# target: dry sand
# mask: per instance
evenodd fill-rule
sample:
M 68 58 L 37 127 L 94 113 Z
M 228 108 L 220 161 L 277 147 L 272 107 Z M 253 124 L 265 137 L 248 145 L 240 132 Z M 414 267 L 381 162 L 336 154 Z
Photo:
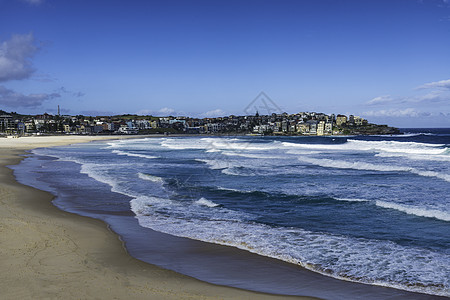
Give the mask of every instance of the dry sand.
M 100 221 L 61 211 L 51 204 L 53 196 L 49 193 L 19 184 L 6 166 L 19 163 L 26 150 L 37 148 L 107 139 L 112 137 L 68 136 L 52 136 L 50 137 L 26 137 L 15 139 L 0 138 L 0 299 L 7 299 L 279 299 L 284 299 L 289 297 L 264 294 L 210 284 L 142 262 L 129 256 L 118 236 L 107 228 L 106 224 Z M 296 298 L 313 299 L 308 297 L 292 297 Z

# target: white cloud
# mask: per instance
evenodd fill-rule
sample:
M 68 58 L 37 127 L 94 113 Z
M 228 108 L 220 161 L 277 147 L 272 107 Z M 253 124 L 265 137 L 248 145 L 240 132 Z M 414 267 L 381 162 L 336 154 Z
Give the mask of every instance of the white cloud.
M 175 110 L 171 108 L 163 107 L 165 108 L 161 108 L 158 112 L 158 113 L 163 114 L 171 114 L 175 112 Z
M 436 88 L 443 89 L 449 89 L 450 91 L 450 79 L 446 80 L 444 80 L 433 82 L 427 83 L 416 88 L 417 89 L 428 89 L 432 88 L 432 89 Z
M 40 106 L 46 101 L 52 99 L 61 97 L 59 93 L 44 94 L 46 93 L 25 95 L 6 88 L 4 86 L 0 86 L 0 104 L 9 107 L 27 107 L 32 108 Z
M 439 102 L 450 103 L 450 94 L 439 91 L 432 91 L 430 93 L 413 97 L 410 98 L 410 102 L 421 103 L 437 103 Z
M 154 111 L 146 109 L 143 109 L 138 111 L 134 114 L 141 115 L 153 115 L 154 113 Z
M 30 77 L 34 70 L 31 60 L 38 50 L 38 48 L 34 44 L 34 38 L 31 33 L 24 35 L 13 35 L 10 40 L 5 41 L 0 44 L 0 82 L 4 81 L 25 79 Z
M 157 110 L 144 109 L 140 110 L 135 114 L 139 115 L 144 115 L 163 116 L 176 115 L 180 115 L 181 112 L 177 112 L 173 109 L 172 108 L 164 107 L 159 110 L 155 111 Z
M 366 102 L 366 105 L 374 106 L 377 105 L 393 105 L 397 106 L 407 104 L 407 105 L 422 104 L 437 104 L 441 103 L 446 104 L 450 103 L 450 80 L 445 80 L 427 83 L 414 89 L 417 90 L 427 89 L 431 91 L 425 94 L 419 94 L 417 91 L 416 94 L 411 96 L 395 97 L 388 95 L 379 96 L 372 99 Z
M 216 117 L 225 116 L 226 112 L 220 109 L 217 109 L 213 110 L 206 112 L 200 115 L 203 117 L 209 118 Z
M 366 104 L 371 105 L 379 105 L 384 104 L 391 103 L 397 100 L 392 97 L 393 96 L 388 95 L 384 95 L 382 96 L 376 97 L 368 101 Z
M 424 114 L 419 112 L 413 108 L 406 108 L 404 109 L 391 109 L 387 110 L 369 111 L 362 113 L 363 116 L 372 117 L 417 117 Z

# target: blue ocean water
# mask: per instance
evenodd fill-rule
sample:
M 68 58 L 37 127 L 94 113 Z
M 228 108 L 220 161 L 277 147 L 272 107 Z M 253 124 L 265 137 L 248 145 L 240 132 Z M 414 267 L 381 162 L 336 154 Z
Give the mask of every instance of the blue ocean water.
M 172 235 L 235 247 L 291 263 L 334 278 L 436 295 L 450 296 L 450 129 L 408 129 L 403 136 L 300 137 L 170 137 L 102 142 L 33 150 L 34 156 L 26 159 L 22 164 L 32 166 L 40 185 L 60 195 L 55 204 L 63 209 L 89 215 L 135 215 L 141 226 Z M 91 184 L 94 180 L 115 193 L 79 200 L 64 195 L 70 195 L 70 190 L 82 190 L 93 195 L 102 187 Z M 72 176 L 75 170 L 89 176 Z

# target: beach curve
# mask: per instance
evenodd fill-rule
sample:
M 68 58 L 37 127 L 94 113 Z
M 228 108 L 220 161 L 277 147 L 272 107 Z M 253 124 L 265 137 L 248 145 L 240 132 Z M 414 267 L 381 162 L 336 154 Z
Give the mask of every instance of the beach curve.
M 27 150 L 42 147 L 47 147 L 118 138 L 107 136 L 47 136 L 43 137 L 25 137 L 17 139 L 0 139 L 0 265 L 2 272 L 0 287 L 4 299 L 76 298 L 81 299 L 120 299 L 124 298 L 141 299 L 284 299 L 288 297 L 259 293 L 211 284 L 139 261 L 128 254 L 119 238 L 101 221 L 68 213 L 60 210 L 50 203 L 54 196 L 49 193 L 19 184 L 6 166 L 20 163 Z M 310 297 L 295 297 L 299 299 L 315 299 Z

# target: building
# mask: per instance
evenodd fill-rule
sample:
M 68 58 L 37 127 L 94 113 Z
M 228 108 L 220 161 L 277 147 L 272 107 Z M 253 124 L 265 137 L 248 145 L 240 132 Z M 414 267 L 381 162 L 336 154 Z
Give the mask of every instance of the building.
M 332 122 L 328 122 L 326 123 L 325 124 L 325 129 L 324 134 L 329 135 L 331 135 L 333 132 L 333 124 Z
M 0 132 L 12 133 L 12 132 L 16 130 L 16 129 L 15 123 L 12 116 L 10 115 L 0 115 Z
M 354 121 L 355 125 L 360 126 L 367 125 L 368 122 L 365 119 L 358 116 L 354 116 Z
M 337 115 L 336 120 L 336 125 L 339 126 L 345 125 L 347 122 L 347 116 L 343 115 L 339 115 L 341 114 Z
M 317 125 L 317 135 L 322 136 L 324 135 L 325 131 L 325 121 L 321 120 L 323 121 L 319 121 Z
M 297 126 L 297 132 L 301 134 L 309 134 L 310 130 L 310 125 L 307 123 L 298 123 Z
M 309 132 L 310 135 L 317 135 L 317 130 L 318 124 L 317 120 L 310 120 L 308 121 L 310 129 Z

